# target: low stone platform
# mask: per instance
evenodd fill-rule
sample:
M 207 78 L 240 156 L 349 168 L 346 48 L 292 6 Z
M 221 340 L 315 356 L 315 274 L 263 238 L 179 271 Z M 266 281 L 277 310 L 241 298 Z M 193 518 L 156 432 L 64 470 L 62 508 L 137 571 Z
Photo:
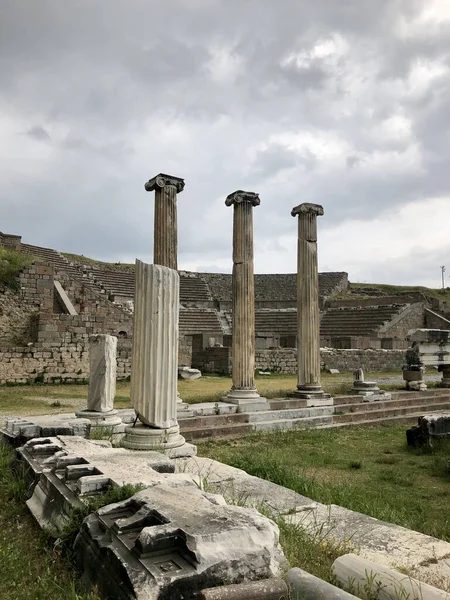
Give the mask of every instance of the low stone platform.
M 366 397 L 354 394 L 334 397 L 332 406 L 308 407 L 305 399 L 293 398 L 278 398 L 270 400 L 270 410 L 245 413 L 238 413 L 228 406 L 223 407 L 221 402 L 216 403 L 201 414 L 201 404 L 190 405 L 189 412 L 195 412 L 196 416 L 179 416 L 179 422 L 182 435 L 188 440 L 193 441 L 215 438 L 236 438 L 258 431 L 265 431 L 346 426 L 357 424 L 395 422 L 399 420 L 416 421 L 419 416 L 432 411 L 450 410 L 450 394 L 448 390 L 434 389 L 423 392 L 393 392 L 367 401 Z
M 405 391 L 394 392 L 380 400 L 368 402 L 363 396 L 352 394 L 344 396 L 336 396 L 333 400 L 333 406 L 309 407 L 304 399 L 286 397 L 269 400 L 270 410 L 245 413 L 237 412 L 237 405 L 225 402 L 207 402 L 181 406 L 178 411 L 178 420 L 181 434 L 188 443 L 213 438 L 238 438 L 253 432 L 296 429 L 336 427 L 374 423 L 385 423 L 402 421 L 407 423 L 416 422 L 418 418 L 425 414 L 450 410 L 450 390 L 437 388 L 424 391 L 409 392 Z M 76 434 L 89 437 L 90 423 L 78 418 L 73 414 L 66 415 L 10 418 L 5 428 L 1 432 L 4 440 L 16 446 L 21 444 L 35 436 L 56 435 L 60 433 L 64 435 Z M 115 445 L 120 444 L 126 427 L 134 423 L 137 415 L 133 409 L 121 409 L 116 412 L 122 423 L 112 428 L 104 427 L 106 437 L 110 434 Z

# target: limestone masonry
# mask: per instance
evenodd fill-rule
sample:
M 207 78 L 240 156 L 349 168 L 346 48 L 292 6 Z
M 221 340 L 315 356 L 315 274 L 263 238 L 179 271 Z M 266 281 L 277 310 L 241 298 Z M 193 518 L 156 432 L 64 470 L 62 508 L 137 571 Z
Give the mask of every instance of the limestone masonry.
M 30 255 L 34 262 L 20 273 L 18 291 L 0 285 L 0 383 L 65 382 L 87 381 L 89 373 L 89 335 L 105 334 L 117 337 L 117 379 L 129 378 L 133 328 L 133 306 L 135 282 L 135 267 L 83 261 L 82 257 L 70 260 L 55 250 L 23 243 L 18 235 L 0 234 L 0 245 Z M 354 370 L 362 366 L 366 371 L 382 369 L 397 370 L 402 366 L 402 355 L 409 344 L 406 339 L 409 330 L 424 327 L 450 329 L 450 313 L 447 308 L 421 294 L 339 301 L 329 298 L 348 287 L 347 273 L 318 274 L 320 322 L 321 367 Z M 198 273 L 180 271 L 180 301 L 178 363 L 207 371 L 230 372 L 232 337 L 232 274 Z M 296 374 L 297 309 L 296 274 L 256 275 L 254 279 L 255 301 L 255 368 Z M 160 175 L 154 179 L 155 197 L 168 186 L 178 193 L 183 189 L 183 179 Z M 176 239 L 171 236 L 168 251 L 161 249 L 161 262 L 175 253 Z M 175 212 L 170 219 L 171 224 L 176 217 Z

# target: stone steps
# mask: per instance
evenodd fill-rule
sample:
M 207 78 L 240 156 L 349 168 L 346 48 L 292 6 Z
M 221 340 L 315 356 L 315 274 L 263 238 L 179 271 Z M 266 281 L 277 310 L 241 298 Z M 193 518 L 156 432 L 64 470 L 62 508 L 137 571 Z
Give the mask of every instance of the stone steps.
M 235 413 L 197 416 L 180 420 L 181 433 L 189 441 L 193 441 L 217 438 L 237 438 L 258 431 L 335 427 L 364 424 L 416 420 L 418 416 L 429 412 L 450 409 L 450 394 L 444 390 L 431 390 L 427 392 L 395 393 L 394 399 L 371 402 L 363 402 L 356 396 L 348 396 L 335 399 L 336 405 L 328 407 L 305 407 L 302 399 L 274 399 L 270 401 L 271 410 L 245 413 Z
M 265 423 L 278 421 L 296 421 L 299 419 L 305 419 L 313 417 L 329 416 L 334 414 L 334 406 L 326 406 L 323 407 L 296 408 L 272 411 L 260 411 L 256 413 L 250 413 L 246 416 L 248 417 L 248 422 L 255 423 L 265 422 Z
M 321 425 L 317 427 L 319 429 L 336 428 L 352 426 L 356 426 L 371 425 L 403 423 L 408 424 L 412 423 L 417 424 L 417 419 L 424 414 L 424 411 L 414 413 L 410 413 L 406 415 L 398 415 L 383 417 L 372 418 L 354 422 L 344 422 Z
M 333 422 L 333 414 L 328 415 L 312 416 L 309 417 L 293 419 L 284 419 L 253 422 L 253 431 L 270 431 L 279 430 L 298 429 L 315 428 L 323 425 L 332 424 Z
M 386 410 L 398 408 L 408 408 L 420 405 L 427 405 L 424 401 L 419 401 L 416 399 L 405 399 L 403 400 L 385 400 L 370 402 L 340 405 L 334 406 L 335 414 L 340 413 L 346 414 L 349 413 L 357 413 L 361 412 L 366 413 L 378 410 Z M 432 400 L 432 405 L 441 404 L 450 404 L 450 400 L 446 397 L 438 397 Z
M 249 423 L 243 423 L 197 428 L 196 427 L 190 428 L 185 425 L 186 421 L 180 423 L 180 429 L 181 433 L 186 440 L 187 441 L 199 441 L 207 439 L 218 438 L 224 439 L 225 438 L 231 439 L 232 438 L 242 437 L 253 432 L 253 425 Z
M 277 398 L 269 400 L 271 410 L 281 410 L 299 408 L 307 408 L 307 403 L 306 399 L 294 398 Z
M 405 391 L 391 392 L 391 401 L 397 401 L 401 402 L 406 400 L 423 399 L 446 398 L 450 400 L 450 394 L 449 390 L 443 389 L 433 389 L 420 392 L 407 392 Z M 341 407 L 350 404 L 361 404 L 366 405 L 367 403 L 363 402 L 358 395 L 354 394 L 350 395 L 340 396 L 334 398 L 334 407 Z
M 390 408 L 383 408 L 374 410 L 351 412 L 339 415 L 334 415 L 333 419 L 333 423 L 345 423 L 349 424 L 363 421 L 368 422 L 379 419 L 388 419 L 392 417 L 415 414 L 419 415 L 439 410 L 450 408 L 450 401 L 446 400 L 447 401 L 436 402 L 432 404 L 423 403 L 416 404 L 412 406 L 405 406 L 403 405 Z

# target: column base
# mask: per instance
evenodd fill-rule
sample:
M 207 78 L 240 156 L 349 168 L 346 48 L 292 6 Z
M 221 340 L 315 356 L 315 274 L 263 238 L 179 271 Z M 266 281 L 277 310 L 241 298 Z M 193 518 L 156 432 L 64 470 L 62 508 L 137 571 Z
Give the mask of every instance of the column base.
M 129 426 L 125 427 L 125 436 L 121 442 L 121 446 L 133 450 L 149 450 L 163 453 L 172 458 L 195 456 L 197 452 L 197 448 L 192 444 L 187 443 L 181 433 L 178 425 L 165 429 L 161 429 L 148 426 L 139 422 L 134 426 Z
M 223 398 L 224 401 L 238 406 L 237 412 L 255 412 L 259 411 L 270 410 L 270 405 L 266 398 L 260 396 L 256 389 L 246 389 L 232 388 L 227 396 Z
M 330 394 L 324 392 L 320 385 L 316 386 L 297 386 L 297 390 L 290 394 L 289 395 L 290 397 L 299 398 L 306 400 L 306 407 L 323 406 L 332 406 L 334 403 L 334 401 Z
M 118 415 L 118 411 L 113 409 L 109 411 L 103 412 L 97 411 L 93 411 L 86 408 L 76 412 L 76 418 L 90 419 L 92 427 L 114 427 L 121 424 L 122 422 L 121 418 Z

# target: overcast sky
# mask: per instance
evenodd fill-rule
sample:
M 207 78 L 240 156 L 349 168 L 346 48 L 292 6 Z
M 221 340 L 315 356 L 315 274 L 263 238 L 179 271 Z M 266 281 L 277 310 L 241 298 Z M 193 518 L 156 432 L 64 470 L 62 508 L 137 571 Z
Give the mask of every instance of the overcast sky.
M 185 178 L 186 186 L 178 201 L 179 267 L 187 270 L 230 271 L 232 210 L 224 205 L 225 196 L 239 188 L 260 193 L 261 205 L 254 210 L 256 272 L 293 272 L 296 268 L 296 221 L 289 215 L 293 206 L 305 201 L 324 205 L 325 215 L 319 219 L 319 269 L 348 272 L 351 281 L 440 286 L 440 264 L 450 266 L 450 0 L 135 0 L 0 0 L 0 231 L 23 235 L 23 241 L 110 261 L 134 262 L 135 257 L 152 262 L 153 194 L 144 191 L 144 182 L 161 171 Z

